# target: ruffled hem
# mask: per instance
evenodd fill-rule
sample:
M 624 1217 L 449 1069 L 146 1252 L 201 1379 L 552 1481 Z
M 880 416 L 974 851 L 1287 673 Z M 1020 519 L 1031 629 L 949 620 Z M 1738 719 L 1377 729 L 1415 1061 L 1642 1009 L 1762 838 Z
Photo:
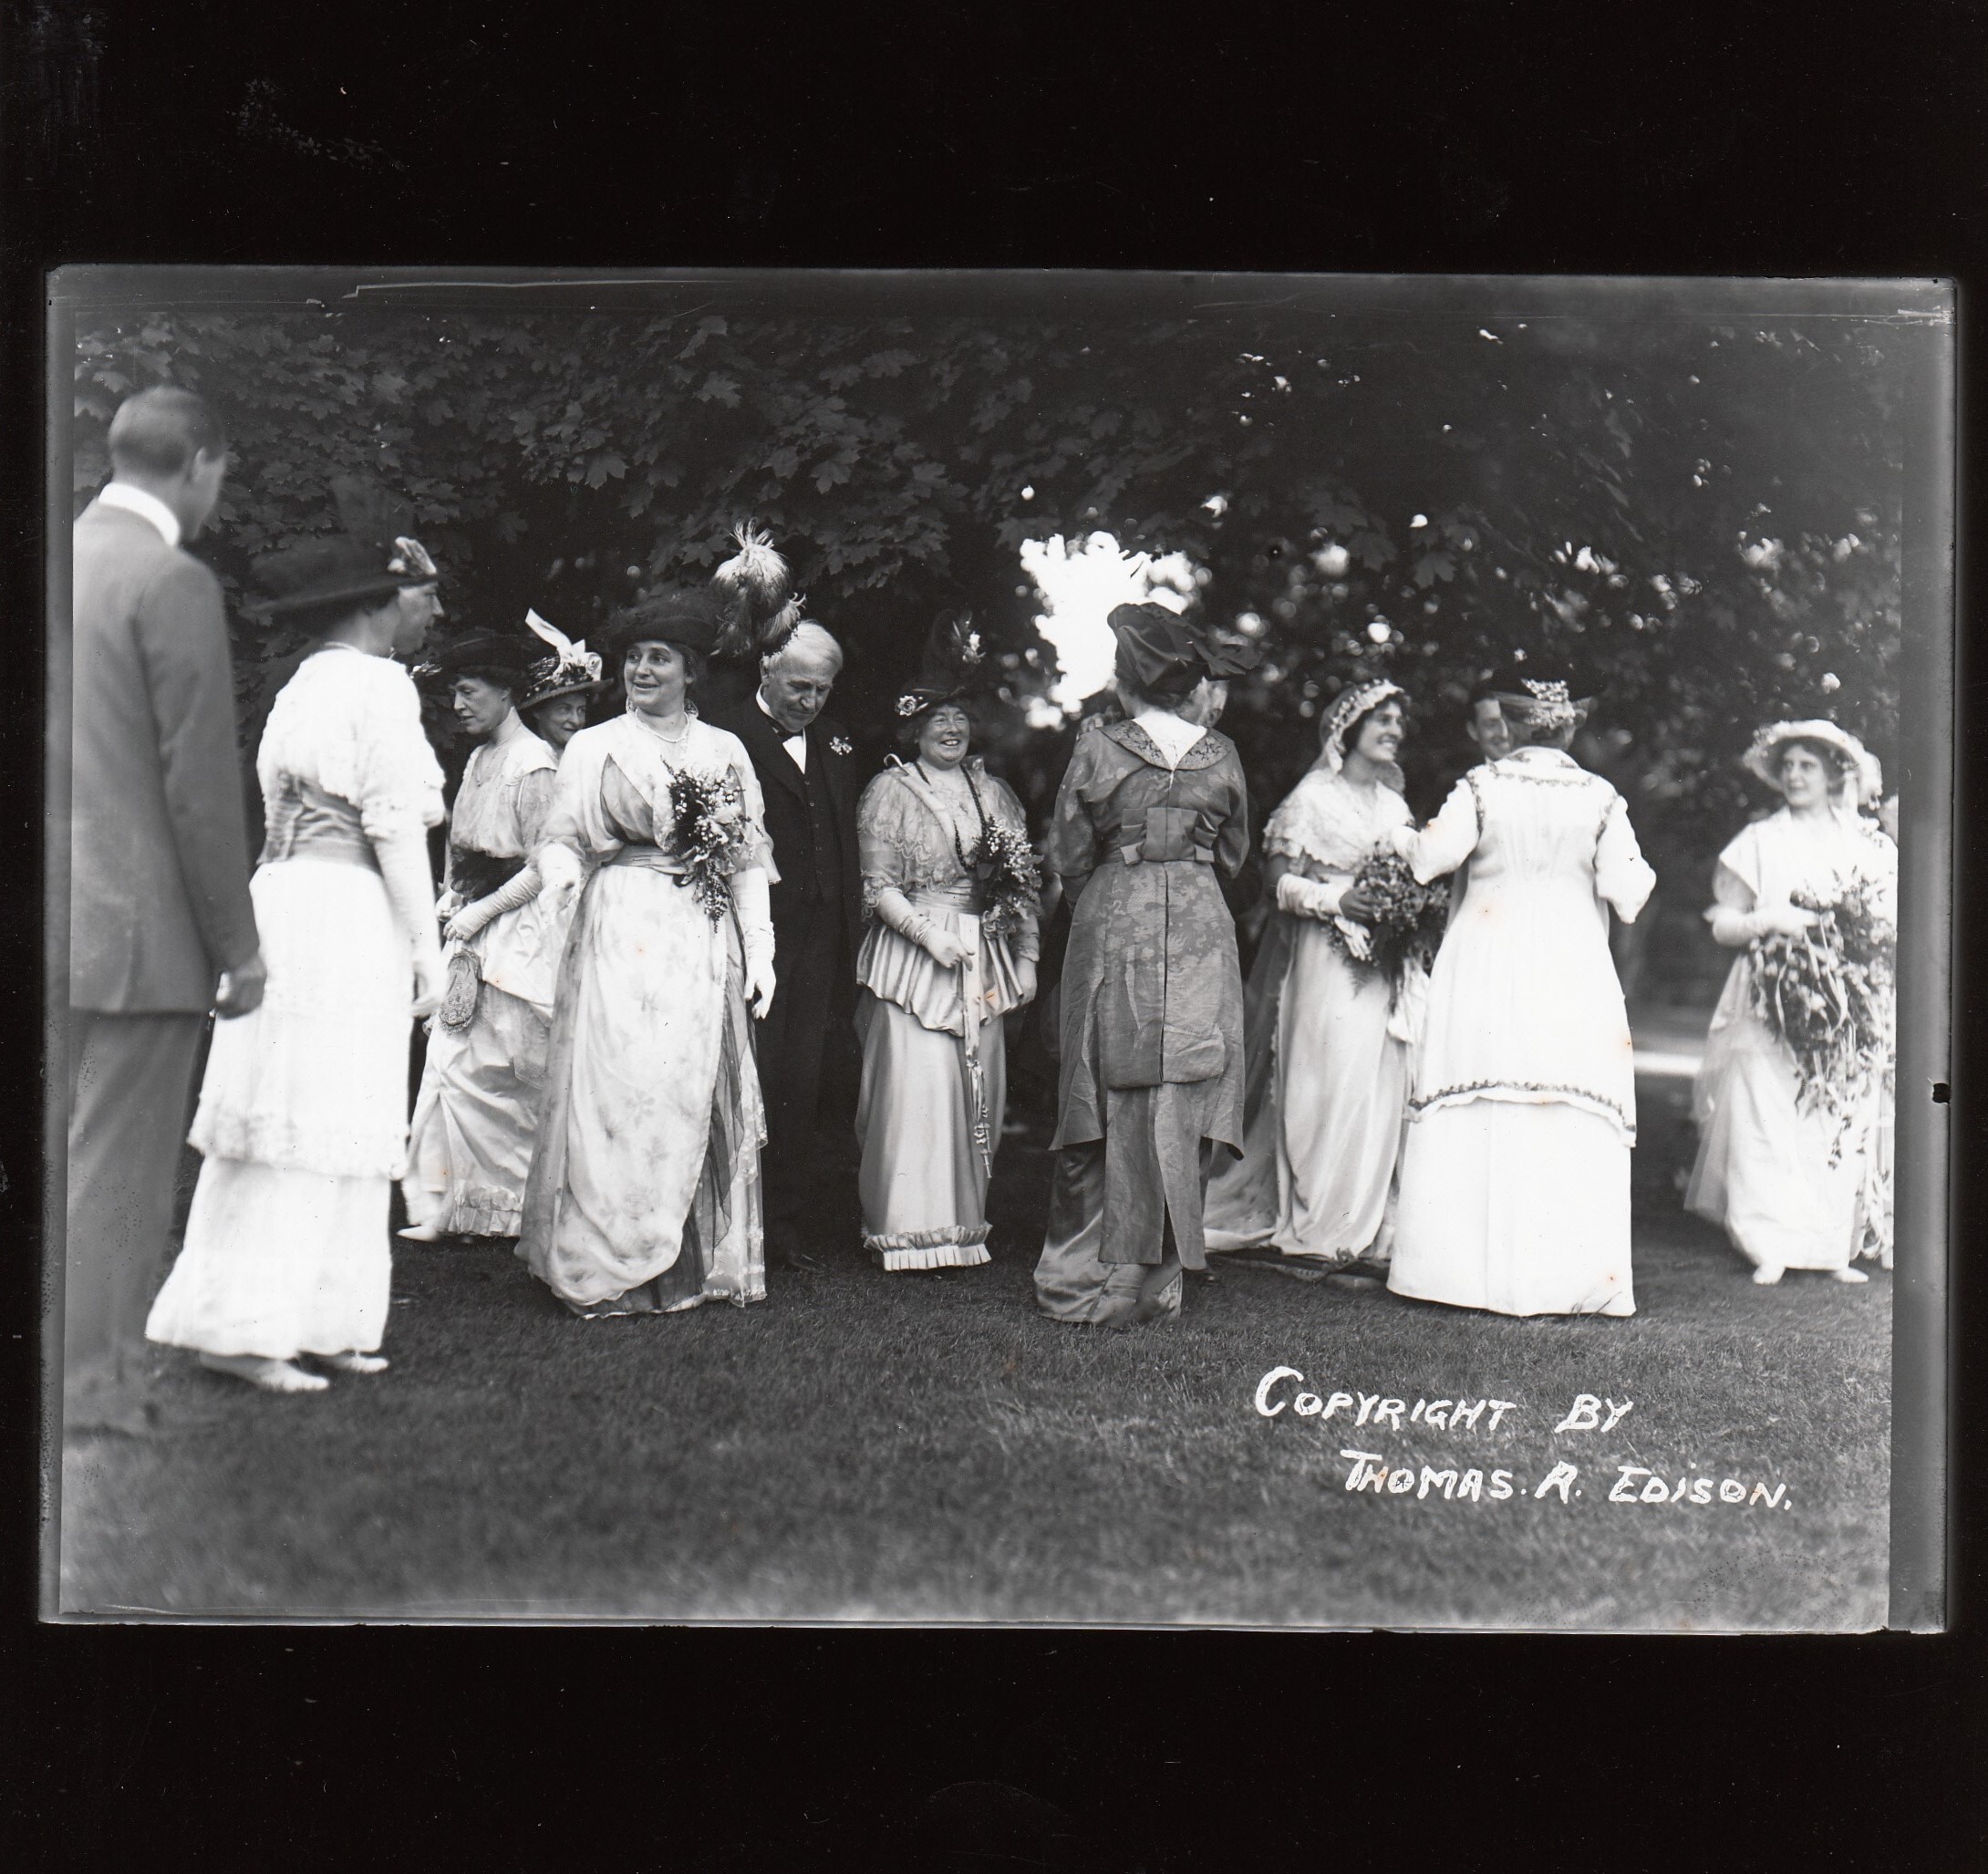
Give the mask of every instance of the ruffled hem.
M 1610 1123 L 1631 1148 L 1636 1143 L 1635 1119 L 1609 1096 L 1574 1086 L 1550 1086 L 1489 1082 L 1444 1089 L 1427 1096 L 1412 1096 L 1408 1103 L 1411 1121 L 1440 1107 L 1463 1105 L 1479 1100 L 1538 1105 L 1569 1105 L 1589 1113 Z
M 865 937 L 857 958 L 857 985 L 908 1013 L 923 1026 L 935 1031 L 964 1036 L 959 969 L 940 968 L 925 947 L 885 925 L 874 924 Z M 997 1019 L 1021 1004 L 1021 994 L 1007 937 L 982 928 L 979 942 L 980 969 L 986 994 L 983 1021 Z M 942 928 L 958 936 L 963 914 L 932 907 L 922 912 Z
M 956 1226 L 920 1231 L 864 1236 L 865 1248 L 876 1258 L 885 1271 L 977 1267 L 991 1262 L 986 1245 L 989 1227 L 984 1225 L 977 1227 Z

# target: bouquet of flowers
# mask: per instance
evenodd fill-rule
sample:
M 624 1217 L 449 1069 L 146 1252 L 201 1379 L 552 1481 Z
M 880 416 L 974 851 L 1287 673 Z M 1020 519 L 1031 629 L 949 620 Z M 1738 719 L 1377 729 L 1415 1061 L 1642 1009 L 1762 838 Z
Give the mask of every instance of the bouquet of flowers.
M 1449 896 L 1447 880 L 1426 885 L 1417 880 L 1407 860 L 1384 847 L 1370 854 L 1358 869 L 1351 885 L 1379 907 L 1371 924 L 1339 916 L 1324 926 L 1356 967 L 1382 973 L 1389 980 L 1392 1004 L 1412 964 L 1431 968 L 1444 931 Z
M 1034 850 L 1024 834 L 997 819 L 983 818 L 982 832 L 965 862 L 984 893 L 983 928 L 991 934 L 1013 929 L 1025 913 L 1033 913 L 1040 906 L 1041 879 Z
M 1874 1073 L 1882 1070 L 1890 1053 L 1897 932 L 1879 912 L 1862 882 L 1853 881 L 1829 900 L 1796 892 L 1790 902 L 1821 916 L 1799 934 L 1769 934 L 1752 944 L 1752 1009 L 1790 1050 L 1796 1065 L 1798 1102 L 1838 1121 L 1829 1163 L 1838 1164 L 1845 1137 Z
M 686 861 L 686 870 L 677 883 L 694 891 L 712 923 L 721 922 L 732 905 L 730 876 L 745 853 L 747 832 L 742 789 L 732 775 L 707 776 L 683 771 L 671 776 L 670 795 L 674 824 L 673 845 L 676 854 Z

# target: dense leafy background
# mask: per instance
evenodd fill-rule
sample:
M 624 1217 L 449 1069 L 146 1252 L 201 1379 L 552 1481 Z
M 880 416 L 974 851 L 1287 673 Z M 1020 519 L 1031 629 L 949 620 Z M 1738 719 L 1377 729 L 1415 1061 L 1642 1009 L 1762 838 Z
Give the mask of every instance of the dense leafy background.
M 1217 621 L 1258 629 L 1269 656 L 1227 717 L 1266 808 L 1310 762 L 1319 706 L 1355 671 L 1388 670 L 1413 693 L 1423 725 L 1406 761 L 1415 806 L 1429 811 L 1469 754 L 1459 730 L 1467 686 L 1517 648 L 1570 660 L 1608 699 L 1582 753 L 1625 789 L 1678 931 L 1691 929 L 1718 844 L 1756 806 L 1734 759 L 1761 719 L 1828 708 L 1890 760 L 1897 732 L 1902 390 L 1914 330 L 1871 318 L 1709 320 L 1626 297 L 1621 314 L 1500 320 L 1445 311 L 1329 316 L 1253 305 L 1225 315 L 1137 320 L 1114 312 L 827 317 L 758 305 L 532 314 L 358 305 L 134 316 L 78 329 L 74 471 L 78 505 L 104 478 L 103 427 L 122 395 L 169 378 L 211 395 L 226 411 L 239 462 L 209 555 L 237 589 L 256 551 L 329 520 L 328 477 L 368 465 L 406 493 L 449 576 L 450 625 L 517 628 L 529 604 L 577 637 L 647 583 L 714 565 L 741 516 L 771 527 L 819 615 L 850 648 L 837 711 L 881 748 L 890 693 L 910 670 L 934 606 L 964 596 L 990 631 L 1012 704 L 1054 679 L 1016 553 L 1023 539 L 1109 530 L 1128 548 L 1186 552 L 1206 573 L 1200 602 Z M 1029 730 L 1020 707 L 992 712 L 992 753 L 1039 810 L 1055 785 L 1068 733 Z M 243 731 L 250 734 L 300 647 L 238 622 Z

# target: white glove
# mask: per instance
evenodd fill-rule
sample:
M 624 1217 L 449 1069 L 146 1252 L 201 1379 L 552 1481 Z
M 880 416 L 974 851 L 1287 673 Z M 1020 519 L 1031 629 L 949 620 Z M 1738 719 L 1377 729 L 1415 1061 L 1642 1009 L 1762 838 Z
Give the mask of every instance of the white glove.
M 443 980 L 443 964 L 433 916 L 434 896 L 425 832 L 415 824 L 373 838 L 374 851 L 389 903 L 397 920 L 411 945 L 418 1003 L 425 993 L 430 1009 L 439 997 Z
M 756 1020 L 764 1020 L 777 989 L 773 964 L 775 938 L 770 913 L 770 883 L 764 867 L 752 866 L 733 875 L 730 883 L 740 925 L 743 959 L 743 992 Z
M 528 864 L 496 891 L 459 909 L 445 925 L 443 936 L 448 941 L 466 943 L 494 919 L 530 902 L 541 891 L 541 878 L 534 865 Z
M 1340 890 L 1288 871 L 1279 881 L 1276 896 L 1279 908 L 1291 914 L 1324 921 L 1337 915 L 1341 895 Z
M 1796 935 L 1816 923 L 1819 915 L 1786 903 L 1745 912 L 1721 905 L 1707 915 L 1714 939 L 1726 947 L 1742 947 L 1761 937 L 1778 934 Z

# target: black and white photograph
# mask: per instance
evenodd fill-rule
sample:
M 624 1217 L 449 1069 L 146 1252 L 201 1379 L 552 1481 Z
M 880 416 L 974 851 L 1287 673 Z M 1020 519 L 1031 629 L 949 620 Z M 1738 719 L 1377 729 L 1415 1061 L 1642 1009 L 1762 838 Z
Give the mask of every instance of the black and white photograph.
M 1941 280 L 1011 272 L 72 267 L 50 276 L 45 1619 L 66 1620 L 566 1622 L 1834 1633 L 1941 1625 L 1952 759 L 1953 290 Z

